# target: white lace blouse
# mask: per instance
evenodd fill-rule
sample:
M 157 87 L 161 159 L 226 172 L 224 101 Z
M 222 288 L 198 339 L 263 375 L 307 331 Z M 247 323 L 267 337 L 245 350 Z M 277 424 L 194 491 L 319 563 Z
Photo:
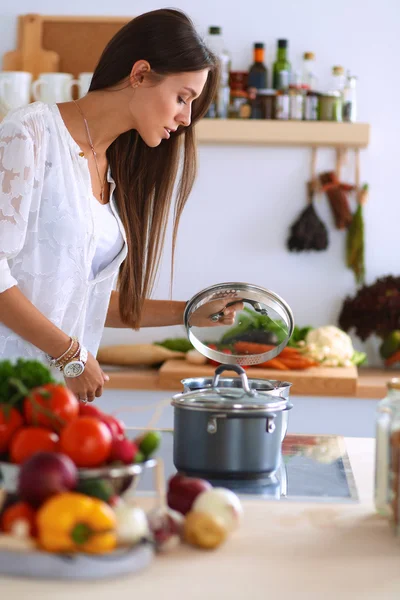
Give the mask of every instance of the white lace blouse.
M 0 126 L 0 294 L 16 284 L 23 293 L 48 319 L 70 336 L 76 335 L 92 354 L 96 355 L 103 330 L 111 293 L 119 268 L 127 253 L 125 232 L 113 196 L 115 185 L 109 173 L 110 191 L 110 206 L 117 220 L 123 240 L 122 249 L 112 262 L 91 279 L 91 272 L 98 236 L 95 225 L 93 197 L 87 160 L 79 155 L 80 149 L 66 127 L 57 106 L 37 102 L 8 114 Z M 2 324 L 0 314 L 0 358 L 20 357 L 44 359 L 43 353 Z

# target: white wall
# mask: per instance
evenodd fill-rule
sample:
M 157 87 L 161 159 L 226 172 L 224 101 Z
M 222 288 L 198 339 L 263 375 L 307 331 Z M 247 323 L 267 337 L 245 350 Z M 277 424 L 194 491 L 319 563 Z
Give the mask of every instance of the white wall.
M 330 226 L 331 247 L 325 253 L 296 255 L 286 252 L 285 245 L 289 225 L 305 204 L 305 182 L 309 175 L 309 150 L 292 148 L 204 147 L 200 148 L 200 170 L 198 179 L 181 223 L 177 254 L 174 299 L 186 299 L 205 286 L 220 281 L 243 280 L 271 288 L 285 298 L 292 306 L 297 323 L 319 325 L 335 321 L 344 296 L 355 291 L 353 276 L 344 266 L 344 234 L 333 230 L 331 218 L 325 198 L 318 206 L 321 215 Z M 370 283 L 378 276 L 400 271 L 398 253 L 400 210 L 397 180 L 399 157 L 399 106 L 400 6 L 397 0 L 338 0 L 331 2 L 316 0 L 280 0 L 276 2 L 257 0 L 247 3 L 236 0 L 177 0 L 174 5 L 188 12 L 203 33 L 210 24 L 222 25 L 227 47 L 232 51 L 234 69 L 248 68 L 251 58 L 251 48 L 254 41 L 265 41 L 269 65 L 274 55 L 276 37 L 287 37 L 290 41 L 290 56 L 293 66 L 299 65 L 303 50 L 316 52 L 319 79 L 323 85 L 327 85 L 332 64 L 342 64 L 359 77 L 359 120 L 371 122 L 372 136 L 370 147 L 362 153 L 361 177 L 371 185 L 370 200 L 365 209 L 367 278 Z M 15 48 L 16 15 L 31 12 L 50 14 L 98 14 L 133 15 L 167 5 L 161 2 L 114 0 L 111 7 L 94 0 L 70 0 L 66 9 L 47 0 L 17 0 L 3 10 L 0 21 L 0 54 Z M 136 333 L 106 330 L 104 342 L 162 339 L 170 330 L 149 330 Z M 169 254 L 167 251 L 154 297 L 167 297 L 169 292 Z M 332 168 L 334 159 L 333 151 L 320 152 L 318 168 Z M 352 181 L 353 171 L 350 163 L 344 177 Z

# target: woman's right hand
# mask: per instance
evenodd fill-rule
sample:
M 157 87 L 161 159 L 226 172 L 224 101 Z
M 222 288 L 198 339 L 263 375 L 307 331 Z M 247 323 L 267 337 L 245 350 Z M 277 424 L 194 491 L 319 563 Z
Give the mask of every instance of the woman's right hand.
M 84 372 L 80 376 L 73 378 L 69 378 L 65 377 L 65 381 L 68 388 L 76 395 L 79 400 L 91 402 L 96 398 L 102 395 L 104 383 L 108 381 L 109 377 L 102 370 L 98 362 L 91 353 L 88 353 L 88 358 L 86 363 Z

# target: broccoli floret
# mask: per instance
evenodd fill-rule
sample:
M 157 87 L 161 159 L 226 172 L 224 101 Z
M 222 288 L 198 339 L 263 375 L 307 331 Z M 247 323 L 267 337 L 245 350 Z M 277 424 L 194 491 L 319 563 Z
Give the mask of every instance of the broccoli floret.
M 36 360 L 29 360 L 20 358 L 14 364 L 9 360 L 0 361 L 0 405 L 9 403 L 12 398 L 18 398 L 17 402 L 13 405 L 17 408 L 21 408 L 23 397 L 12 383 L 13 378 L 20 381 L 24 387 L 30 390 L 35 387 L 49 383 L 53 383 L 54 379 L 51 374 L 50 370 L 40 362 Z

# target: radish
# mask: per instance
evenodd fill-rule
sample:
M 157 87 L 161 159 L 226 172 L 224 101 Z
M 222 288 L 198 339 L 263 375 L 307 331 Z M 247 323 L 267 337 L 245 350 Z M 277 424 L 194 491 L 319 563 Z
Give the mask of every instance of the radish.
M 138 451 L 138 448 L 135 443 L 131 441 L 126 438 L 114 438 L 112 442 L 111 452 L 109 462 L 117 461 L 121 461 L 125 464 L 130 464 L 133 462 L 136 455 Z

